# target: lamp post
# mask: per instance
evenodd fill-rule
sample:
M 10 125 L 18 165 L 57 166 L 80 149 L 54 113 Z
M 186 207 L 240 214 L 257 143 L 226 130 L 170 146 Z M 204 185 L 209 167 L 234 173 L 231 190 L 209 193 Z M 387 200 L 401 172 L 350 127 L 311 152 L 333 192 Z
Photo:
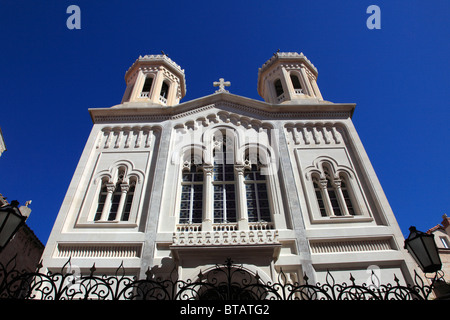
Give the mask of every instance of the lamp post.
M 439 254 L 438 249 L 434 240 L 434 235 L 425 233 L 417 230 L 414 226 L 409 227 L 410 234 L 406 240 L 404 248 L 411 254 L 418 264 L 424 273 L 430 273 L 439 271 L 441 269 L 442 265 Z
M 25 223 L 26 217 L 22 215 L 18 207 L 19 202 L 15 200 L 8 205 L 0 207 L 0 253 L 11 239 L 20 227 Z
M 437 246 L 434 240 L 434 235 L 419 231 L 413 226 L 409 227 L 410 234 L 405 241 L 404 249 L 407 249 L 424 273 L 435 273 L 430 286 L 426 294 L 426 299 L 432 291 L 439 276 L 439 271 L 441 271 L 442 265 Z M 436 295 L 439 299 L 438 293 L 435 292 Z M 443 278 L 442 273 L 439 277 Z

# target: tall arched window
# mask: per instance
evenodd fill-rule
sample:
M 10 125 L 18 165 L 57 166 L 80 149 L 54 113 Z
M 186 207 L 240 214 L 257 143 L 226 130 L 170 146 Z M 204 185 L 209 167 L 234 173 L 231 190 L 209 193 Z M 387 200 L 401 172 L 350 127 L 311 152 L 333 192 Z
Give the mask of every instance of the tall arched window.
M 281 81 L 280 79 L 277 79 L 274 83 L 276 95 L 278 97 L 280 97 L 284 92 Z
M 122 167 L 121 169 L 120 167 L 118 175 L 118 179 L 115 185 L 111 200 L 111 204 L 110 211 L 108 217 L 108 221 L 112 221 L 116 220 L 122 194 L 122 189 L 121 185 L 123 182 L 125 171 Z
M 290 77 L 292 84 L 294 88 L 294 90 L 296 94 L 300 94 L 303 93 L 301 84 L 299 79 L 297 75 L 293 74 L 291 74 Z
M 224 133 L 222 131 L 220 135 L 216 135 L 214 139 L 215 143 L 213 173 L 213 192 L 214 196 L 213 207 L 213 215 L 214 223 L 236 222 L 237 221 L 235 185 L 234 164 L 234 144 L 233 139 Z
M 332 216 L 343 216 L 356 215 L 357 211 L 352 202 L 352 191 L 348 183 L 348 176 L 343 172 L 336 174 L 331 165 L 327 164 L 323 164 L 323 171 L 320 179 L 318 173 L 312 176 L 312 181 L 321 217 Z
M 347 210 L 349 215 L 356 215 L 355 209 L 353 205 L 350 193 L 351 191 L 348 187 L 347 185 L 346 178 L 345 178 L 341 176 L 341 187 L 342 193 Z
M 102 214 L 105 204 L 108 192 L 107 183 L 107 182 L 105 179 L 103 182 L 102 180 L 102 185 L 100 191 L 98 199 L 97 209 L 95 214 L 94 221 L 97 221 L 101 219 Z
M 327 167 L 324 171 L 326 177 L 327 183 L 327 187 L 326 185 L 328 196 L 330 201 L 332 213 L 331 211 L 330 215 L 340 216 L 343 214 L 342 213 L 339 202 L 338 197 L 336 190 L 336 186 L 333 180 L 332 176 L 330 176 L 329 170 Z
M 150 95 L 150 92 L 152 87 L 153 79 L 153 77 L 149 76 L 147 76 L 145 80 L 141 94 L 141 97 L 147 97 L 147 99 Z
M 167 102 L 167 99 L 169 90 L 169 86 L 165 80 L 162 84 L 161 90 L 160 93 L 160 100 L 165 103 Z
M 258 160 L 251 162 L 247 157 L 246 162 L 248 164 L 244 174 L 244 178 L 248 215 L 248 221 L 251 222 L 262 222 L 260 221 L 270 222 L 271 220 L 269 200 L 268 196 L 266 179 L 265 175 L 261 175 L 261 164 Z
M 123 211 L 121 219 L 121 221 L 128 221 L 130 216 L 131 210 L 132 205 L 135 191 L 136 185 L 136 180 L 134 179 L 130 181 L 130 184 L 127 193 Z
M 99 192 L 97 208 L 94 217 L 94 221 L 119 221 L 128 221 L 130 215 L 132 202 L 133 202 L 136 179 L 130 180 L 130 184 L 126 183 L 125 178 L 126 171 L 124 167 L 120 167 L 118 170 L 118 174 L 115 183 L 111 183 L 106 179 L 102 180 L 102 185 Z
M 320 212 L 322 217 L 326 217 L 327 215 L 326 209 L 324 201 L 324 198 L 322 194 L 322 188 L 320 187 L 320 183 L 318 182 L 314 179 L 313 182 L 315 193 L 317 199 Z
M 182 174 L 182 184 L 181 193 L 180 212 L 179 223 L 202 223 L 203 201 L 203 171 L 201 166 L 194 163 L 194 158 L 189 162 L 185 162 Z

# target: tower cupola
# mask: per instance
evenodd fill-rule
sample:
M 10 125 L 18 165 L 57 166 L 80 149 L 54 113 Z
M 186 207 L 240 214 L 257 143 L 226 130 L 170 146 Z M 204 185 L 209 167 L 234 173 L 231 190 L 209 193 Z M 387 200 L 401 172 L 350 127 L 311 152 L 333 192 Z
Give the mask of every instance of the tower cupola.
M 160 55 L 150 55 L 140 56 L 127 71 L 125 75 L 125 79 L 127 86 L 122 102 L 138 102 L 166 106 L 171 106 L 179 104 L 180 100 L 186 95 L 186 88 L 184 70 L 166 55 L 162 54 Z
M 259 69 L 258 76 L 258 93 L 266 102 L 274 104 L 303 103 L 320 103 L 323 99 L 317 84 L 318 71 L 314 66 L 302 53 L 292 52 L 277 52 Z

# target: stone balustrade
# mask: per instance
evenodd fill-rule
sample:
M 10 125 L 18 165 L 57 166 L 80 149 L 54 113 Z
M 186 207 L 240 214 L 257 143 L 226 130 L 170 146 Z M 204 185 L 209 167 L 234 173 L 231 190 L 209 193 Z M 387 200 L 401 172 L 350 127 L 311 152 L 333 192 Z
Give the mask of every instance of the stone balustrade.
M 172 245 L 179 246 L 204 246 L 227 245 L 250 245 L 273 244 L 278 244 L 278 230 L 268 229 L 266 230 L 242 230 L 220 231 L 200 231 L 196 232 L 192 231 L 176 232 L 173 233 L 173 238 Z

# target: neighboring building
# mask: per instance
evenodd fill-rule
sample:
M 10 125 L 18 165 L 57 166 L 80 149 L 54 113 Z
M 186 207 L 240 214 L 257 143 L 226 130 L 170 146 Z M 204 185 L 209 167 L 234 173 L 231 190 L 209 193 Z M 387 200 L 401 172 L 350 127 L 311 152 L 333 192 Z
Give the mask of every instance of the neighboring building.
M 107 108 L 88 109 L 94 124 L 50 236 L 43 257 L 44 267 L 58 272 L 68 259 L 84 273 L 95 263 L 97 273 L 113 273 L 122 262 L 126 272 L 144 278 L 147 269 L 166 274 L 176 267 L 182 279 L 195 280 L 201 269 L 203 274 L 229 257 L 265 282 L 276 281 L 281 270 L 293 281 L 302 282 L 305 273 L 311 282 L 324 281 L 328 269 L 333 275 L 336 282 L 349 281 L 350 272 L 357 281 L 364 282 L 370 277 L 370 270 L 375 270 L 383 283 L 393 283 L 394 273 L 400 281 L 410 280 L 416 265 L 403 247 L 404 239 L 351 119 L 355 107 L 354 103 L 334 103 L 323 100 L 317 81 L 317 70 L 303 54 L 277 52 L 259 69 L 257 89 L 264 102 L 229 93 L 225 88 L 231 84 L 222 79 L 214 84 L 219 89 L 211 95 L 180 103 L 186 91 L 184 70 L 165 55 L 148 55 L 137 59 L 125 74 L 126 90 L 121 104 Z
M 7 150 L 6 147 L 3 135 L 1 128 L 0 129 L 0 158 L 2 154 L 2 153 Z
M 25 222 L 22 227 L 21 226 L 13 237 L 0 253 L 0 263 L 8 270 L 14 269 L 21 272 L 24 271 L 31 272 L 35 272 L 38 265 L 41 259 L 42 254 L 44 250 L 44 246 L 38 238 Z M 24 216 L 29 216 L 31 209 L 26 206 L 21 206 L 19 209 Z M 0 193 L 0 206 L 8 205 L 9 203 L 4 196 Z
M 438 248 L 442 264 L 442 270 L 444 274 L 444 279 L 448 283 L 450 283 L 450 219 L 445 213 L 442 217 L 443 221 L 439 224 L 432 228 L 427 231 L 428 234 L 433 234 L 436 244 Z

